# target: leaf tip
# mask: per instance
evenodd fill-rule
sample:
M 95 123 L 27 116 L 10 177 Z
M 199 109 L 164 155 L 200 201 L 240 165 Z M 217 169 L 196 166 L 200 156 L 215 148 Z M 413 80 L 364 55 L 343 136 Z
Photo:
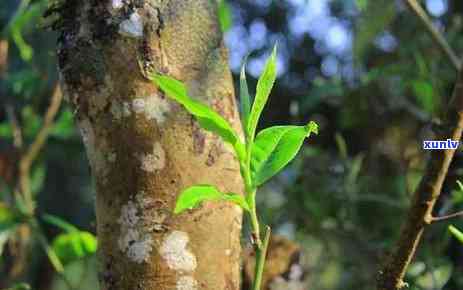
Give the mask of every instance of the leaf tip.
M 307 137 L 309 137 L 311 133 L 318 134 L 319 132 L 319 127 L 317 123 L 313 121 L 311 121 L 304 127 L 306 127 L 307 135 Z

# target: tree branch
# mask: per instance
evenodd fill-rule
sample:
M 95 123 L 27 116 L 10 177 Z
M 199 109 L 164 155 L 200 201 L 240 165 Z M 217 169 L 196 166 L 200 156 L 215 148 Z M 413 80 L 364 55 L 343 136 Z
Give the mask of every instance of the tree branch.
M 32 214 L 33 211 L 33 200 L 30 188 L 30 179 L 29 177 L 30 169 L 33 163 L 40 151 L 43 147 L 47 139 L 53 123 L 53 121 L 60 107 L 62 99 L 62 93 L 59 85 L 56 85 L 51 100 L 50 104 L 45 114 L 43 123 L 41 128 L 32 144 L 28 147 L 27 151 L 23 154 L 19 163 L 19 184 L 20 190 Z
M 445 221 L 453 218 L 462 217 L 463 215 L 463 211 L 459 211 L 461 212 L 458 212 L 450 214 L 444 216 L 436 217 L 432 217 L 432 222 L 436 222 Z
M 434 206 L 441 192 L 442 185 L 446 177 L 449 166 L 455 154 L 456 150 L 432 150 L 430 158 L 425 173 L 414 195 L 412 203 L 407 219 L 403 225 L 399 239 L 392 254 L 387 258 L 383 267 L 378 274 L 377 285 L 377 290 L 395 290 L 402 289 L 406 284 L 403 280 L 409 265 L 415 253 L 421 239 L 422 234 L 426 226 L 430 224 L 433 220 L 432 213 Z M 460 72 L 453 93 L 452 100 L 456 102 L 449 106 L 448 119 L 445 126 L 438 136 L 445 140 L 450 136 L 453 140 L 461 140 L 463 129 L 463 72 Z
M 433 24 L 432 21 L 421 6 L 416 0 L 405 0 L 409 7 L 421 21 L 430 35 L 434 41 L 439 47 L 450 61 L 457 71 L 459 71 L 461 65 L 461 61 L 460 59 L 448 43 L 442 34 L 437 29 Z

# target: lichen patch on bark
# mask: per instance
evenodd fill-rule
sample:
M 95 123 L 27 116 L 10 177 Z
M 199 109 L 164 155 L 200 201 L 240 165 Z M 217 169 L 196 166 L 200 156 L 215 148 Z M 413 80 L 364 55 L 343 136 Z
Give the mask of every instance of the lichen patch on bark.
M 126 204 L 122 206 L 120 216 L 118 220 L 120 227 L 120 235 L 118 241 L 119 250 L 126 254 L 126 255 L 132 262 L 139 263 L 147 262 L 153 247 L 153 240 L 149 229 L 146 225 L 146 221 L 144 221 L 142 209 L 145 204 L 150 202 L 151 198 L 147 197 L 144 192 L 136 194 L 135 198 L 131 198 Z
M 156 121 L 157 125 L 161 125 L 166 119 L 167 114 L 170 110 L 170 106 L 167 100 L 156 95 L 152 95 L 145 98 L 137 98 L 132 101 L 132 107 L 134 112 L 138 114 L 144 114 L 147 119 Z
M 124 6 L 124 0 L 112 0 L 112 8 L 117 10 L 120 9 Z
M 113 100 L 111 104 L 110 111 L 114 119 L 119 120 L 120 120 L 125 117 L 130 117 L 131 115 L 131 110 L 130 103 L 126 102 L 120 102 L 116 100 Z
M 164 150 L 159 142 L 154 142 L 153 147 L 152 152 L 151 152 L 147 154 L 142 154 L 139 158 L 141 165 L 142 170 L 146 171 L 151 173 L 164 168 L 165 167 L 166 159 L 166 155 Z
M 189 237 L 186 232 L 178 231 L 177 230 L 170 233 L 164 240 L 162 244 L 160 249 L 160 253 L 162 257 L 170 268 L 177 271 L 191 272 L 195 270 L 197 266 L 197 261 L 195 256 L 187 247 L 189 241 Z
M 177 281 L 176 286 L 176 290 L 197 290 L 198 283 L 197 282 L 192 276 L 181 276 Z
M 129 18 L 121 22 L 119 26 L 119 33 L 125 36 L 135 38 L 142 38 L 143 36 L 143 22 L 142 18 L 139 13 L 136 11 L 129 16 Z

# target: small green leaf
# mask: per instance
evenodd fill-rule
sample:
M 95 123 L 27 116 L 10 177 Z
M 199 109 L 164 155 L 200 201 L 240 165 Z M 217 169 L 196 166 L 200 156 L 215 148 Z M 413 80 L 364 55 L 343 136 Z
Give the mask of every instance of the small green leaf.
M 211 185 L 197 185 L 190 187 L 183 191 L 178 198 L 174 212 L 176 215 L 186 210 L 195 208 L 199 206 L 203 201 L 212 201 L 223 200 L 230 201 L 234 203 L 247 210 L 249 210 L 249 207 L 245 200 L 243 196 L 237 194 L 231 193 L 226 194 L 219 191 L 218 189 Z
M 242 66 L 240 76 L 240 105 L 242 120 L 242 125 L 245 130 L 246 130 L 248 123 L 251 107 L 250 95 L 249 92 L 246 77 L 245 67 L 246 63 L 246 58 Z
M 233 147 L 240 161 L 244 160 L 245 152 L 244 146 L 237 134 L 228 122 L 227 120 L 204 104 L 189 97 L 185 85 L 181 82 L 170 77 L 161 75 L 153 75 L 152 79 L 166 94 L 169 97 L 181 104 L 190 113 L 195 116 L 201 126 L 201 127 L 218 135 L 226 142 L 230 143 Z
M 226 0 L 219 0 L 218 9 L 218 14 L 220 25 L 222 32 L 226 32 L 227 31 L 231 28 L 232 24 L 232 15 L 230 6 L 227 2 Z
M 462 232 L 452 225 L 451 224 L 448 228 L 451 233 L 462 243 L 463 243 L 463 232 Z
M 30 285 L 29 285 L 25 283 L 18 283 L 11 287 L 6 289 L 2 289 L 5 290 L 31 290 L 31 289 Z
M 459 190 L 462 191 L 463 191 L 463 183 L 459 180 L 456 181 L 456 182 L 459 187 Z
M 318 134 L 318 127 L 316 123 L 311 121 L 310 123 L 305 126 L 277 126 L 268 128 L 260 132 L 257 136 L 252 148 L 251 163 L 251 176 L 254 186 L 258 186 L 262 184 L 277 173 L 289 163 L 295 156 L 300 149 L 305 138 L 310 136 L 311 133 Z
M 435 103 L 435 95 L 433 86 L 428 81 L 422 80 L 415 80 L 411 82 L 411 87 L 412 89 L 416 99 L 421 108 L 422 108 L 428 112 L 431 113 L 433 112 L 436 104 Z
M 265 105 L 266 104 L 274 83 L 276 79 L 276 62 L 277 46 L 275 45 L 271 55 L 268 59 L 266 63 L 263 71 L 261 75 L 258 80 L 256 91 L 255 99 L 252 107 L 246 132 L 250 140 L 253 140 L 256 130 L 259 119 Z
M 0 257 L 2 254 L 3 250 L 6 243 L 9 239 L 15 232 L 16 227 L 21 223 L 21 219 L 18 214 L 5 204 L 0 202 Z
M 15 227 L 22 222 L 21 219 L 20 214 L 4 203 L 0 203 L 0 232 L 12 230 Z
M 64 233 L 59 235 L 53 240 L 52 245 L 52 249 L 62 263 L 65 265 L 78 259 L 88 256 L 92 255 L 96 252 L 97 248 L 97 241 L 96 237 L 92 234 L 88 232 L 84 231 L 72 231 L 74 232 Z
M 42 217 L 42 219 L 46 222 L 59 228 L 66 232 L 70 233 L 73 232 L 77 232 L 79 231 L 78 228 L 68 222 L 57 216 L 49 214 L 43 214 Z

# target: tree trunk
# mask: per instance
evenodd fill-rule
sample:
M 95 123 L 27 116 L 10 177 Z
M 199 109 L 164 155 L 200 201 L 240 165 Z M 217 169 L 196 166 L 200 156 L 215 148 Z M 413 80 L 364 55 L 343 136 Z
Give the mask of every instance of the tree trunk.
M 178 105 L 165 97 L 143 74 L 147 71 L 167 74 L 186 83 L 192 96 L 208 103 L 239 130 L 240 126 L 235 101 L 231 76 L 216 15 L 216 2 L 208 0 L 65 0 L 63 6 L 57 7 L 60 17 L 54 25 L 60 29 L 58 48 L 59 67 L 63 89 L 75 109 L 75 117 L 84 141 L 96 186 L 96 210 L 101 272 L 100 276 L 102 289 L 113 290 L 155 289 L 160 290 L 224 289 L 239 290 L 239 272 L 241 209 L 230 203 L 206 203 L 200 208 L 181 215 L 172 214 L 176 199 L 181 190 L 193 184 L 204 183 L 214 184 L 223 191 L 242 192 L 238 163 L 231 150 L 217 137 L 203 131 L 189 114 Z

